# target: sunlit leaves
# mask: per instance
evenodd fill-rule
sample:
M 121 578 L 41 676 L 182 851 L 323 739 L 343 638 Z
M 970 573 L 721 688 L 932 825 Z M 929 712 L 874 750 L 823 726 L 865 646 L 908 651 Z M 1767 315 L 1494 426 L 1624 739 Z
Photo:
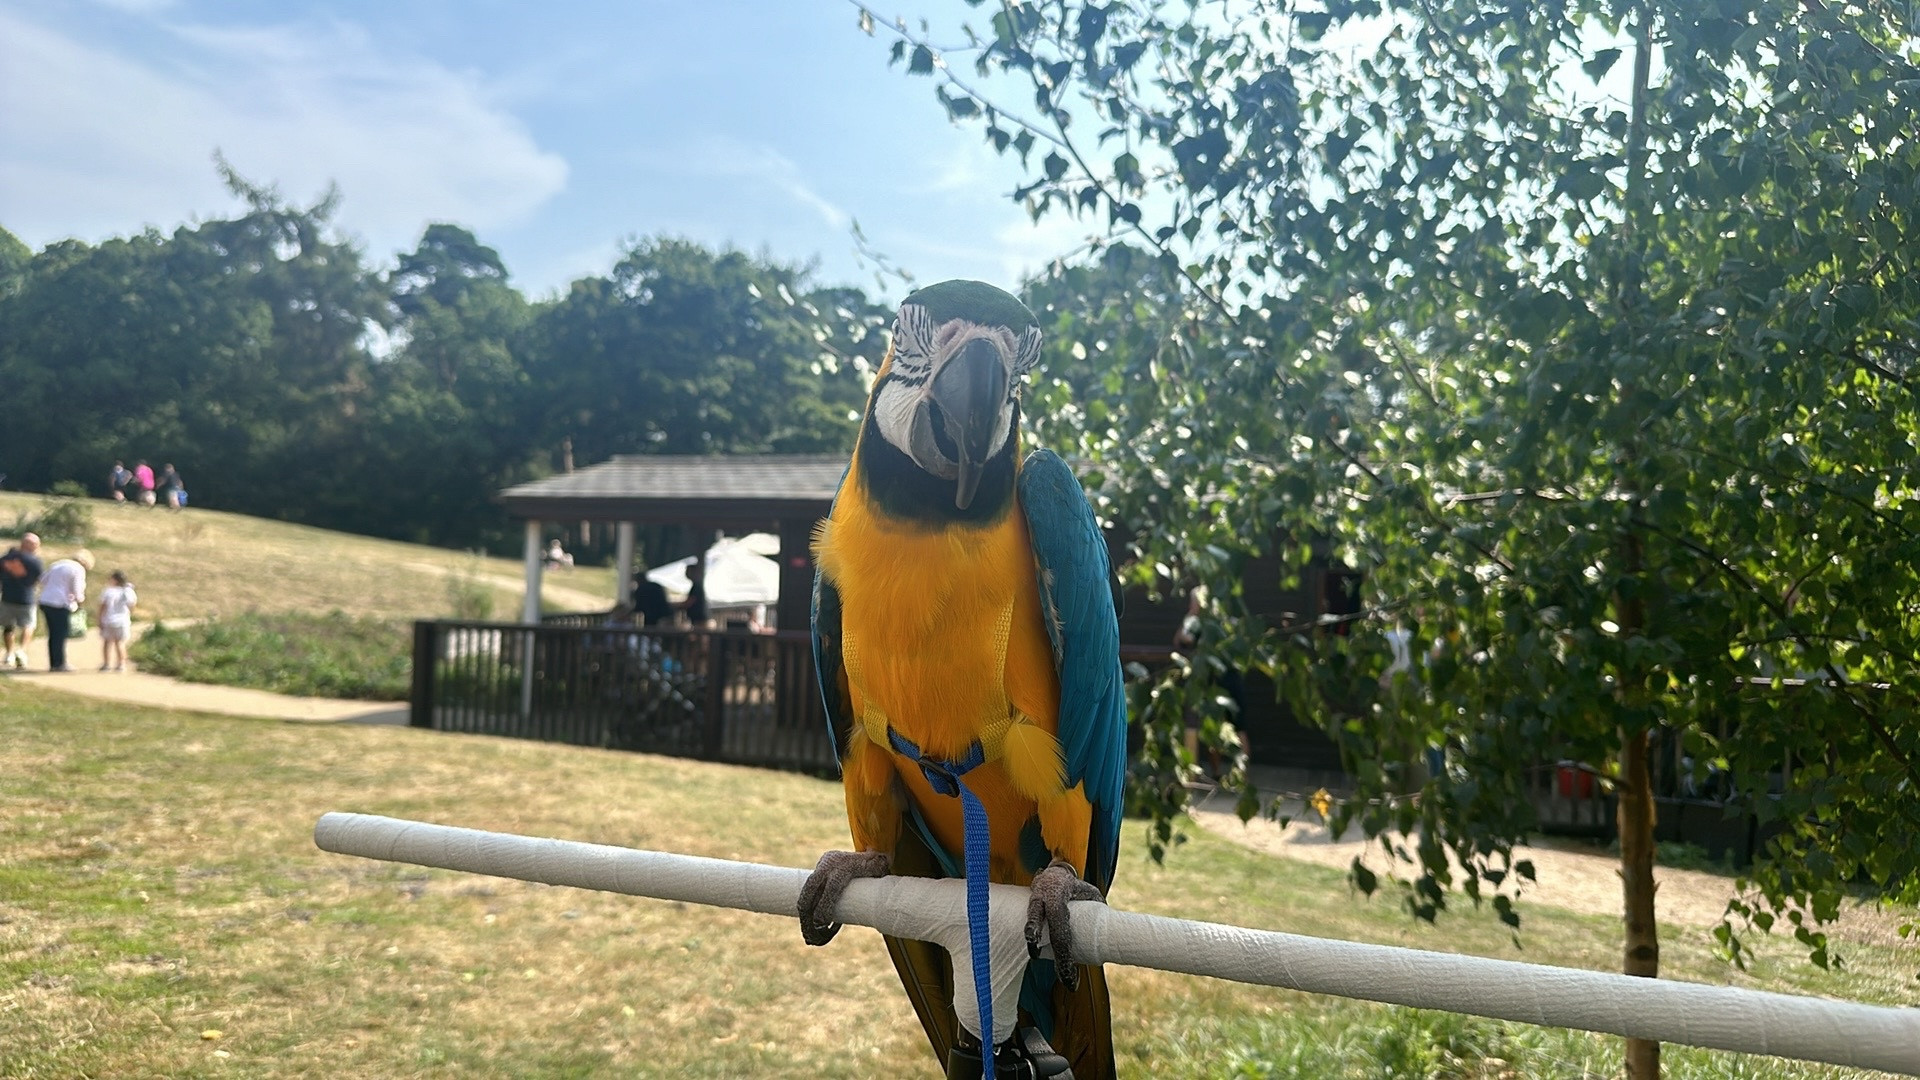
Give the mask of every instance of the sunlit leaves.
M 1147 4 L 1005 5 L 981 69 L 1031 82 L 1044 118 L 1097 116 L 1097 134 L 1050 128 L 1065 144 L 1030 164 L 1019 193 L 1036 215 L 1097 210 L 1179 276 L 1140 292 L 1148 319 L 1130 325 L 1114 278 L 1050 276 L 1073 384 L 1036 397 L 1035 424 L 1100 469 L 1103 505 L 1138 532 L 1139 577 L 1167 589 L 1196 576 L 1213 586 L 1204 655 L 1271 673 L 1282 696 L 1341 743 L 1362 799 L 1342 812 L 1371 833 L 1414 830 L 1454 855 L 1476 900 L 1507 881 L 1509 844 L 1538 826 L 1531 779 L 1543 762 L 1566 757 L 1610 778 L 1621 726 L 1659 730 L 1669 793 L 1713 770 L 1750 811 L 1780 828 L 1753 877 L 1770 907 L 1822 915 L 1835 882 L 1911 878 L 1920 750 L 1913 671 L 1920 668 L 1920 527 L 1908 477 L 1920 450 L 1920 269 L 1913 266 L 1920 155 L 1901 28 L 1862 8 L 1639 6 L 1663 48 L 1636 126 L 1632 101 L 1611 91 L 1632 68 L 1634 19 L 1597 0 L 1541 7 L 1331 2 L 1319 14 L 1258 2 L 1230 25 Z M 1263 557 L 1304 581 L 1312 550 L 1366 570 L 1361 617 L 1338 625 L 1247 608 L 1236 576 Z M 1415 852 L 1408 905 L 1433 915 L 1451 864 Z M 1135 777 L 1176 807 L 1175 752 Z M 1385 679 L 1393 627 L 1413 635 L 1415 670 Z M 1149 723 L 1178 722 L 1176 678 L 1160 685 Z M 1786 673 L 1823 675 L 1830 686 L 1775 689 L 1746 681 Z M 1093 340 L 1129 341 L 1124 354 L 1092 349 Z M 1827 943 L 1811 928 L 1803 942 L 1821 960 Z M 1445 770 L 1422 779 L 1429 749 Z

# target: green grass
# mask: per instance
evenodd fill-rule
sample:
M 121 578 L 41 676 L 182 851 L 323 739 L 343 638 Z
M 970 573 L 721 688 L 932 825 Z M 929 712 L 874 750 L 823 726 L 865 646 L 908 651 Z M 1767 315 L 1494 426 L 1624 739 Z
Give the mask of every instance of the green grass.
M 312 847 L 312 822 L 326 810 L 360 810 L 477 827 L 805 867 L 847 835 L 838 785 L 813 778 L 573 747 L 365 726 L 280 724 L 104 706 L 0 680 L 0 1077 L 583 1076 L 937 1076 L 876 935 L 851 929 L 825 949 L 806 949 L 791 921 L 330 856 Z M 1372 1005 L 1129 968 L 1110 968 L 1118 1051 L 1127 1077 L 1576 1077 L 1616 1072 L 1619 1044 L 1610 1038 Z M 1137 824 L 1130 824 L 1113 902 L 1125 908 L 1273 929 L 1606 970 L 1617 964 L 1618 921 L 1532 907 L 1517 944 L 1489 912 L 1450 912 L 1436 927 L 1410 922 L 1389 898 L 1367 902 L 1347 890 L 1338 871 L 1265 857 L 1200 831 L 1161 867 L 1146 862 Z M 1835 973 L 1808 968 L 1792 941 L 1762 941 L 1754 969 L 1737 973 L 1715 959 L 1706 931 L 1664 927 L 1663 961 L 1673 977 L 1915 1005 L 1915 951 L 1872 935 L 1845 944 L 1848 966 Z M 1669 1077 L 1855 1077 L 1871 1074 L 1669 1047 Z
M 110 570 L 123 569 L 135 583 L 141 600 L 135 616 L 139 621 L 197 619 L 261 612 L 345 610 L 351 614 L 413 619 L 448 616 L 476 590 L 490 591 L 492 613 L 513 618 L 520 612 L 523 569 L 518 559 L 476 558 L 462 552 L 348 534 L 197 507 L 177 513 L 90 498 L 73 505 L 92 514 L 96 535 L 88 544 L 97 559 L 95 573 L 102 581 Z M 543 576 L 544 606 L 560 610 L 604 610 L 612 606 L 615 573 L 608 567 L 580 567 Z M 17 517 L 43 513 L 46 500 L 36 495 L 0 492 L 0 548 L 12 540 L 7 531 Z M 77 543 L 48 540 L 48 555 L 69 555 Z
M 250 688 L 303 696 L 398 701 L 409 696 L 411 633 L 408 624 L 392 619 L 350 616 L 336 610 L 326 615 L 288 614 L 245 614 L 173 628 L 157 625 L 135 642 L 130 655 L 143 670 L 189 681 Z
M 200 508 L 178 513 L 97 499 L 60 500 L 60 514 L 90 519 L 93 536 L 86 542 L 96 558 L 90 600 L 112 570 L 127 572 L 141 598 L 134 614 L 139 623 L 205 621 L 207 630 L 133 646 L 133 657 L 145 670 L 189 680 L 306 695 L 379 700 L 404 700 L 411 653 L 409 638 L 385 631 L 412 619 L 489 616 L 516 620 L 522 607 L 523 567 L 517 561 L 377 539 Z M 611 609 L 615 575 L 610 567 L 580 567 L 543 575 L 541 611 L 555 612 Z M 53 503 L 41 496 L 0 493 L 0 548 L 10 542 L 9 523 L 47 526 L 44 517 Z M 48 540 L 46 555 L 62 558 L 81 546 L 77 540 Z M 344 623 L 337 617 L 280 613 L 339 611 L 373 620 L 363 625 Z

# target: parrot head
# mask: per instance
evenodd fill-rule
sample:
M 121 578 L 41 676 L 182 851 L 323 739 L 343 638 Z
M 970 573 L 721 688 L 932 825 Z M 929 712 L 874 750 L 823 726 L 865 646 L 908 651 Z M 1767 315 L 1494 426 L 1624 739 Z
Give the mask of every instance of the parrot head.
M 938 487 L 961 517 L 974 507 L 983 478 L 1005 459 L 1005 476 L 1010 486 L 1021 376 L 1031 369 L 1040 354 L 1041 334 L 1032 312 L 1014 296 L 980 281 L 950 280 L 919 289 L 904 300 L 895 323 L 891 354 L 874 385 L 867 425 L 885 446 L 879 453 L 898 452 L 921 476 L 911 478 L 911 485 L 923 490 Z

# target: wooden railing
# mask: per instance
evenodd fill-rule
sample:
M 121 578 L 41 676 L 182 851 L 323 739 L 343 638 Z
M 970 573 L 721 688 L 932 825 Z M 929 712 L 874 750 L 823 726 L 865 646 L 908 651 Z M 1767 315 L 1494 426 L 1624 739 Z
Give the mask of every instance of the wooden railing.
M 544 740 L 817 772 L 834 769 L 833 750 L 815 686 L 810 638 L 806 633 L 756 634 L 606 626 L 425 621 L 415 623 L 411 724 L 416 727 Z

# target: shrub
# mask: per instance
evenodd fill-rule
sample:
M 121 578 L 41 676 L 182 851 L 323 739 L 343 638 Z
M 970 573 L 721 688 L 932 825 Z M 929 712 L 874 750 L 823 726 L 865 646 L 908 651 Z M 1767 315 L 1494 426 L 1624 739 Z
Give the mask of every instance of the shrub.
M 60 481 L 43 499 L 38 511 L 19 511 L 11 532 L 16 536 L 29 532 L 36 532 L 45 540 L 68 543 L 89 544 L 96 540 L 97 532 L 92 507 L 84 487 L 74 481 Z
M 179 628 L 156 625 L 134 645 L 130 655 L 144 670 L 190 681 L 259 689 L 294 695 L 376 700 L 405 700 L 409 693 L 411 672 L 411 640 L 409 623 L 348 615 L 337 611 L 324 615 L 296 613 L 273 615 L 252 614 L 209 620 Z
M 451 617 L 455 619 L 467 621 L 485 621 L 492 617 L 494 609 L 494 590 L 482 575 L 482 558 L 478 552 L 470 552 L 467 559 L 460 567 L 448 571 L 446 585 Z

